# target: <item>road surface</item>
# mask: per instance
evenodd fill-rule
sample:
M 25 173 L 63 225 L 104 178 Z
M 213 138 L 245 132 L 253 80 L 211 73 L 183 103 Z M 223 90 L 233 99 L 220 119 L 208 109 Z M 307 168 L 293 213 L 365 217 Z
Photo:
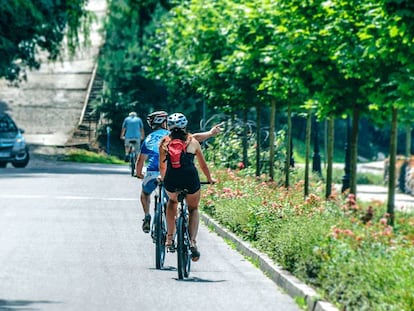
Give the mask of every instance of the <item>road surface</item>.
M 177 279 L 176 256 L 168 253 L 165 270 L 155 270 L 154 247 L 148 235 L 141 231 L 142 210 L 138 201 L 140 181 L 129 176 L 128 166 L 51 162 L 47 160 L 43 162 L 33 162 L 27 169 L 15 169 L 10 166 L 0 171 L 0 310 L 69 310 L 73 311 L 156 310 L 168 309 L 175 310 L 191 309 L 212 311 L 217 310 L 272 310 L 295 311 L 300 310 L 292 298 L 286 294 L 258 269 L 215 234 L 202 225 L 199 236 L 199 245 L 202 256 L 198 262 L 193 264 L 190 278 L 184 282 Z

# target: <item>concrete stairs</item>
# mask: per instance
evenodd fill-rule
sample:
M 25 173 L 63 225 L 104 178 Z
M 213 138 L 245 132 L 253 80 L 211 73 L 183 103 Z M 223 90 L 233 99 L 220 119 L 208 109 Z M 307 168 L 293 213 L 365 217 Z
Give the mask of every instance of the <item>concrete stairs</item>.
M 101 100 L 101 94 L 103 87 L 103 80 L 97 73 L 97 68 L 96 65 L 91 75 L 91 79 L 86 93 L 84 106 L 80 118 L 79 123 L 66 143 L 64 147 L 71 147 L 91 150 L 95 149 L 98 127 L 100 123 L 100 117 L 95 108 L 95 104 Z

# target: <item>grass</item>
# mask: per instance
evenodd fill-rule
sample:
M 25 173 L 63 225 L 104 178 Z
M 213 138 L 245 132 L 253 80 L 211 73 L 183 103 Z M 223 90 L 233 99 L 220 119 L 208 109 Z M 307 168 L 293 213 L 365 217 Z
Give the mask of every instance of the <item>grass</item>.
M 295 139 L 293 139 L 293 153 L 295 161 L 295 162 L 300 163 L 305 163 L 306 146 L 303 141 Z M 336 163 L 343 163 L 345 160 L 345 151 L 343 147 L 335 146 L 334 155 L 333 153 L 334 159 L 332 160 Z M 321 155 L 321 160 L 322 164 L 324 164 L 326 160 L 326 155 L 325 150 L 323 144 L 321 144 L 320 146 L 319 153 L 320 157 Z M 313 144 L 312 144 L 310 152 L 310 154 L 311 160 L 314 153 Z
M 125 164 L 125 162 L 121 160 L 117 157 L 115 156 L 111 156 L 104 153 L 98 153 L 81 149 L 72 149 L 64 156 L 63 160 L 68 162 L 91 163 L 114 164 Z

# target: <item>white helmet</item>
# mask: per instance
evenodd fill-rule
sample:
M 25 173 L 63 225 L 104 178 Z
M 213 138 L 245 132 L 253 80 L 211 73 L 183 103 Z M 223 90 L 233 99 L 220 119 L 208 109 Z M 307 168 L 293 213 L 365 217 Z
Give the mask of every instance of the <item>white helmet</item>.
M 188 122 L 185 116 L 181 113 L 174 113 L 167 117 L 167 125 L 170 130 L 177 128 L 179 129 L 183 129 L 187 127 Z

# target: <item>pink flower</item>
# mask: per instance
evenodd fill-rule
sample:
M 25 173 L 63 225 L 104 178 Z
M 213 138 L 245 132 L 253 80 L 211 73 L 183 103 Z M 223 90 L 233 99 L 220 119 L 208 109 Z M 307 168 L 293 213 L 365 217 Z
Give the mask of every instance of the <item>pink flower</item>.
M 349 229 L 345 229 L 343 232 L 344 234 L 350 236 L 354 236 L 354 233 Z
M 380 222 L 382 225 L 387 225 L 388 222 L 386 218 L 382 218 L 381 217 Z

